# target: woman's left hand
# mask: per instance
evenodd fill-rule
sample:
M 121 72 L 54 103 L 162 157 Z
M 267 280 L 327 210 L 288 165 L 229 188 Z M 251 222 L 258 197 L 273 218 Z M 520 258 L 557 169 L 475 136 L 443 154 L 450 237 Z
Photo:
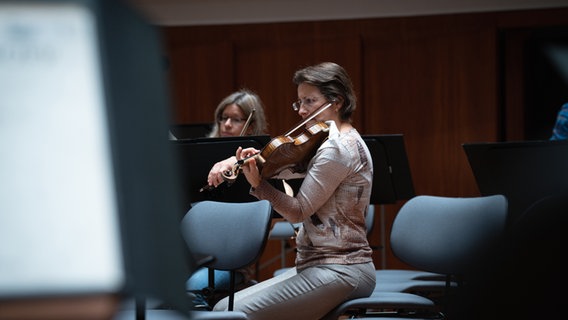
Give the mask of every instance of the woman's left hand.
M 256 188 L 260 183 L 262 179 L 261 175 L 256 163 L 256 159 L 252 156 L 258 153 L 258 150 L 251 148 L 242 149 L 238 148 L 236 154 L 237 161 L 238 160 L 249 158 L 241 167 L 242 171 L 244 174 L 251 187 Z

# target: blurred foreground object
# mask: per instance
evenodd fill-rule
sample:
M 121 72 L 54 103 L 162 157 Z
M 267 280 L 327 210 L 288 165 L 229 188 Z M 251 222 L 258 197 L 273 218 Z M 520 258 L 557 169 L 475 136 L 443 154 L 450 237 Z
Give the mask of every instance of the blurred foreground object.
M 0 146 L 3 151 L 0 168 L 0 319 L 46 319 L 109 318 L 124 297 L 155 298 L 181 311 L 190 310 L 183 284 L 192 266 L 186 259 L 179 228 L 180 202 L 177 165 L 167 138 L 170 110 L 157 32 L 134 12 L 118 1 L 0 1 Z

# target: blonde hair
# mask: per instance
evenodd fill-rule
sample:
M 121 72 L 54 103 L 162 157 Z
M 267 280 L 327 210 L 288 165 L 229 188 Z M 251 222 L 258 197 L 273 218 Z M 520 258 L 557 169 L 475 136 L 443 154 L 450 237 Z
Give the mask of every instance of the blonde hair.
M 222 100 L 217 107 L 214 114 L 214 124 L 212 130 L 207 137 L 219 137 L 219 121 L 226 106 L 233 104 L 237 105 L 243 112 L 247 119 L 254 109 L 255 111 L 249 126 L 252 130 L 250 135 L 260 135 L 267 134 L 268 123 L 267 122 L 265 116 L 263 104 L 259 96 L 255 93 L 247 89 L 242 89 L 229 95 Z

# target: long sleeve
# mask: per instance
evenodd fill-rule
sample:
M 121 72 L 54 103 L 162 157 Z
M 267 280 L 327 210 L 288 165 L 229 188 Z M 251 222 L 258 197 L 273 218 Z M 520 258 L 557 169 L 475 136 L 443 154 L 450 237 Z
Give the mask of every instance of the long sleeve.
M 274 209 L 291 223 L 302 222 L 296 241 L 298 251 L 296 263 L 299 268 L 320 264 L 346 264 L 372 262 L 371 250 L 366 237 L 365 213 L 370 201 L 370 195 L 372 186 L 373 168 L 371 156 L 365 143 L 355 129 L 341 135 L 333 125 L 328 140 L 322 144 L 309 164 L 304 180 L 296 196 L 292 197 L 276 189 L 264 180 L 250 193 L 258 198 L 271 201 Z

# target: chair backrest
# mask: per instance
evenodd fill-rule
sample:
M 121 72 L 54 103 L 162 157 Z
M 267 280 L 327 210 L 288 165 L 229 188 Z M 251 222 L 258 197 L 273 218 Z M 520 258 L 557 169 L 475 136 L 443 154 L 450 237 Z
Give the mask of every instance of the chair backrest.
M 506 224 L 508 207 L 506 198 L 501 195 L 465 198 L 457 197 L 423 196 L 413 197 L 401 207 L 393 223 L 390 240 L 393 253 L 404 262 L 418 269 L 450 275 L 459 275 L 468 272 L 470 268 L 475 267 L 482 257 L 490 251 L 504 233 Z
M 197 255 L 211 256 L 215 259 L 206 266 L 220 270 L 235 270 L 249 265 L 259 258 L 266 244 L 270 228 L 272 209 L 270 202 L 263 200 L 240 203 L 235 203 L 212 201 L 207 200 L 194 204 L 181 221 L 182 235 L 191 253 Z
M 565 252 L 568 241 L 568 234 L 565 229 L 568 224 L 568 192 L 565 191 L 559 194 L 549 195 L 538 200 L 528 207 L 509 227 L 504 247 L 494 259 L 493 266 L 488 272 L 488 276 L 484 277 L 479 290 L 479 305 L 483 305 L 484 313 L 491 314 L 493 319 L 518 319 L 525 318 L 552 319 L 565 317 L 563 308 L 552 307 L 565 304 L 565 295 L 550 294 L 568 286 L 568 280 L 566 276 L 567 264 L 565 260 Z M 522 308 L 506 307 L 508 305 L 523 306 Z

